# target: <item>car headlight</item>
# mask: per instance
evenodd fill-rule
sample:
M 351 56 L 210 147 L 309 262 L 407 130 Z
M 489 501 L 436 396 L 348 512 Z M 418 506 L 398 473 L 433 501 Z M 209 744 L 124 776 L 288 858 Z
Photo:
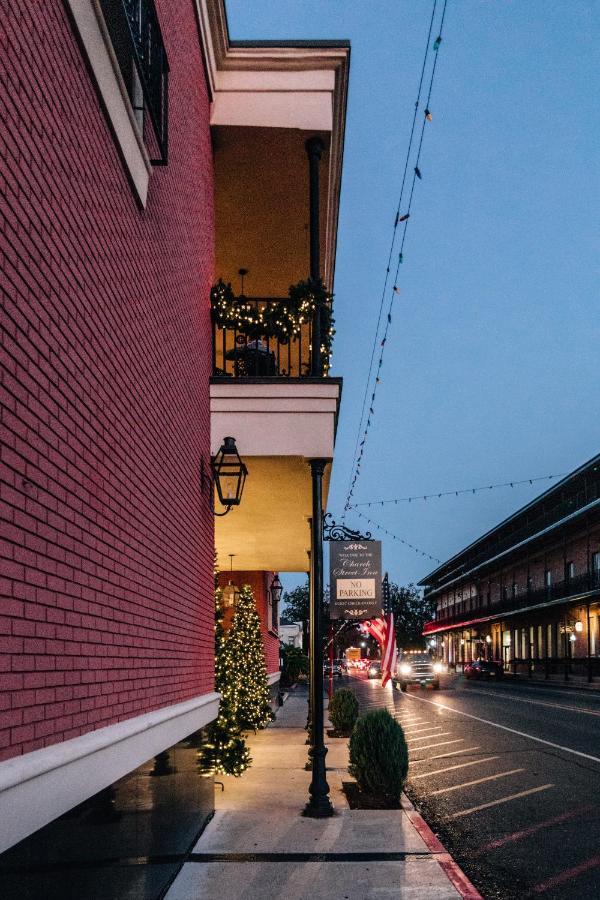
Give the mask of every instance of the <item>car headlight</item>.
M 438 662 L 437 662 L 433 664 L 433 669 L 434 673 L 438 674 L 443 672 L 443 667 L 442 663 Z
M 403 675 L 410 675 L 412 671 L 412 668 L 410 664 L 406 663 L 402 663 L 400 666 L 400 673 Z

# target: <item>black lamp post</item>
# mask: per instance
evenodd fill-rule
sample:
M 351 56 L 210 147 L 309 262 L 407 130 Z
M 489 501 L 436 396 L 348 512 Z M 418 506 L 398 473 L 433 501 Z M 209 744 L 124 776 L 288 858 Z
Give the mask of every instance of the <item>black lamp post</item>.
M 233 437 L 225 437 L 223 443 L 215 457 L 211 461 L 211 466 L 214 482 L 220 503 L 226 508 L 224 512 L 215 512 L 215 515 L 222 516 L 227 514 L 232 507 L 240 504 L 245 482 L 248 472 L 247 468 L 240 457 Z
M 322 459 L 310 459 L 312 482 L 311 555 L 310 602 L 310 659 L 309 694 L 312 725 L 309 733 L 311 742 L 309 753 L 312 771 L 312 778 L 309 790 L 310 797 L 303 812 L 306 817 L 323 818 L 333 815 L 333 809 L 329 797 L 329 788 L 326 778 L 326 768 L 325 759 L 327 752 L 324 742 L 323 654 L 322 635 L 323 575 L 323 525 L 322 486 L 323 476 L 328 460 Z

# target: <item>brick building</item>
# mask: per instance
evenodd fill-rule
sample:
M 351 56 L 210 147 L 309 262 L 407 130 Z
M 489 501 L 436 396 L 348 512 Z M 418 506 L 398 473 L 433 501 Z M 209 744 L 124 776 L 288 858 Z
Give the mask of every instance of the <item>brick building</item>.
M 427 595 L 437 599 L 436 619 L 425 626 L 424 634 L 432 639 L 448 664 L 460 670 L 465 662 L 480 657 L 500 660 L 506 670 L 518 674 L 551 678 L 592 680 L 600 675 L 600 456 L 596 456 L 443 564 L 421 581 Z
M 308 138 L 322 140 L 319 247 L 325 281 L 333 282 L 349 51 L 344 43 L 261 44 L 229 41 L 223 0 L 55 0 L 28 4 L 7 0 L 0 19 L 0 275 L 2 291 L 2 604 L 0 616 L 0 856 L 4 897 L 159 896 L 213 808 L 213 782 L 198 774 L 197 750 L 219 706 L 213 682 L 215 524 L 209 462 L 225 435 L 233 434 L 250 471 L 244 504 L 218 523 L 216 543 L 222 565 L 235 554 L 238 582 L 252 584 L 263 626 L 269 681 L 277 688 L 278 640 L 269 589 L 276 570 L 305 570 L 310 481 L 306 459 L 316 454 L 331 460 L 340 387 L 336 379 L 306 378 L 307 368 L 280 367 L 269 381 L 226 372 L 227 335 L 216 350 L 210 295 L 217 276 L 232 282 L 244 266 L 257 296 L 281 298 L 289 284 L 309 275 L 309 164 L 304 146 Z M 160 856 L 141 873 L 134 860 Z M 63 865 L 70 870 L 67 894 Z

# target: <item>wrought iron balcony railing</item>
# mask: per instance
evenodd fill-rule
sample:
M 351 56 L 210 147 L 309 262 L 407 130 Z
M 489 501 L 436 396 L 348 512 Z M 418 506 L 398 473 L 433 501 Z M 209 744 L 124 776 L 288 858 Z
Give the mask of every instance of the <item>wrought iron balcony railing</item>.
M 218 324 L 213 310 L 213 374 L 219 376 L 244 377 L 308 377 L 314 374 L 312 343 L 314 320 L 310 315 L 303 319 L 292 334 L 288 336 L 280 334 L 274 335 L 265 324 L 269 311 L 275 310 L 282 302 L 290 304 L 289 298 L 254 298 L 239 297 L 244 306 L 245 322 L 238 328 L 234 323 L 224 327 Z M 319 375 L 326 374 L 327 366 L 321 352 Z M 255 319 L 257 325 L 248 324 L 248 316 Z M 257 314 L 252 316 L 253 309 Z
M 435 625 L 450 625 L 460 623 L 467 618 L 491 615 L 495 617 L 503 614 L 514 613 L 532 606 L 556 600 L 575 598 L 582 594 L 593 591 L 600 590 L 600 572 L 586 572 L 579 575 L 556 583 L 551 586 L 533 590 L 525 590 L 499 602 L 484 602 L 482 597 L 459 601 L 455 605 L 452 613 L 444 615 L 440 610 L 435 614 Z
M 144 139 L 149 148 L 152 164 L 163 165 L 167 163 L 168 151 L 168 62 L 157 15 L 154 0 L 99 0 L 113 47 L 132 106 L 137 113 L 147 111 L 152 126 L 150 132 L 142 118 L 142 127 Z

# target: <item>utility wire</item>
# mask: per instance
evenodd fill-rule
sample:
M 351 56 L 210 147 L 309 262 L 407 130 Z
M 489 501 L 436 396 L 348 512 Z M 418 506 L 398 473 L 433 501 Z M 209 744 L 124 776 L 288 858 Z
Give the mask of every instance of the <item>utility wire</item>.
M 441 560 L 424 551 L 402 538 L 387 529 L 383 526 L 366 516 L 358 510 L 354 509 L 355 514 L 366 521 L 373 527 L 395 540 L 406 546 L 418 554 L 431 560 L 437 563 L 441 563 Z
M 437 0 L 434 0 L 428 32 L 415 105 L 400 191 L 392 232 L 392 236 L 376 326 L 360 416 L 348 485 L 348 494 L 351 495 L 352 478 L 358 454 L 360 437 L 362 431 L 369 387 L 371 379 L 383 309 L 389 278 L 392 259 L 397 236 L 403 197 L 415 130 L 417 116 L 430 45 L 431 37 L 437 4 Z M 342 517 L 343 521 L 347 507 L 346 505 Z
M 377 389 L 380 382 L 380 376 L 389 329 L 392 322 L 392 310 L 395 298 L 400 292 L 398 285 L 399 268 L 403 261 L 403 252 L 409 223 L 416 180 L 423 177 L 419 166 L 426 124 L 431 118 L 430 103 L 437 64 L 438 52 L 441 42 L 447 4 L 445 0 L 443 8 L 438 35 L 433 45 L 434 59 L 430 78 L 426 104 L 416 158 L 408 205 L 404 214 L 400 215 L 402 209 L 399 203 L 394 230 L 394 242 L 396 226 L 402 222 L 404 226 L 396 267 L 393 286 L 382 338 L 380 345 L 380 354 L 365 427 L 363 432 L 364 413 L 372 369 L 371 363 L 359 428 L 348 490 L 342 518 L 343 522 L 347 510 L 350 508 L 355 486 L 360 474 L 363 455 L 374 411 L 374 406 Z M 435 4 L 434 8 L 424 63 L 426 63 L 435 9 Z M 415 113 L 415 118 L 419 102 L 422 83 L 422 78 Z M 379 330 L 380 314 L 375 340 L 376 345 Z M 385 285 L 387 289 L 389 270 L 388 265 Z M 409 144 L 408 158 L 412 148 Z M 411 145 L 413 133 L 411 131 Z M 403 190 L 405 181 L 403 178 Z M 360 441 L 361 432 L 363 436 Z
M 498 488 L 519 486 L 526 484 L 532 485 L 536 482 L 564 477 L 564 474 L 540 476 L 522 480 L 516 480 L 500 483 L 455 490 L 449 490 L 423 495 L 415 495 L 389 499 L 385 499 L 362 502 L 350 505 L 348 509 L 355 509 L 359 507 L 383 506 L 387 504 L 397 504 L 401 502 L 424 501 L 449 496 L 457 496 L 465 494 L 473 494 Z

